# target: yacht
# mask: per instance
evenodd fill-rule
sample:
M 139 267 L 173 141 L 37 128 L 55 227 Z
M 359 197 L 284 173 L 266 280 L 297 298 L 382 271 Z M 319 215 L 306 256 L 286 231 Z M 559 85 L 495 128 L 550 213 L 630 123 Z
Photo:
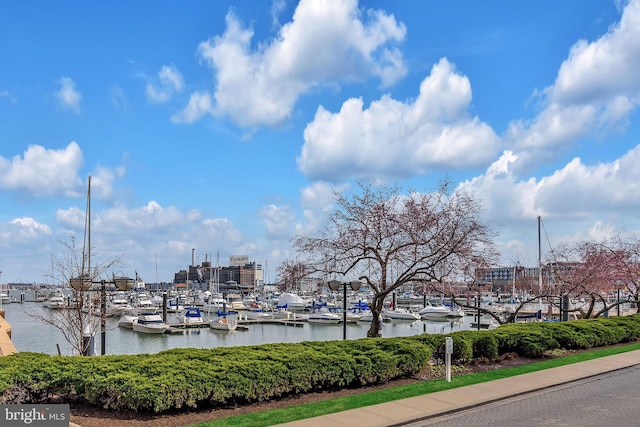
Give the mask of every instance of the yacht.
M 418 313 L 422 319 L 429 320 L 445 320 L 449 317 L 452 312 L 449 308 L 439 304 L 433 301 L 427 301 L 425 307 L 418 311 Z
M 404 309 L 397 308 L 392 310 L 385 310 L 385 314 L 387 318 L 389 318 L 393 321 L 404 321 L 413 322 L 421 319 L 421 316 L 417 313 Z
M 337 315 L 339 314 L 332 313 L 326 309 L 323 309 L 316 312 L 309 314 L 308 319 L 307 318 L 308 323 L 321 324 L 336 324 L 341 322 L 343 316 Z
M 118 324 L 119 327 L 130 329 L 133 329 L 133 324 L 138 322 L 138 313 L 134 310 L 127 310 L 122 312 L 119 319 Z
M 44 307 L 51 309 L 62 309 L 67 307 L 67 302 L 64 293 L 60 290 L 55 290 L 48 295 L 47 299 L 44 303 Z
M 169 325 L 165 323 L 160 315 L 156 313 L 142 313 L 138 315 L 138 320 L 132 325 L 132 329 L 137 332 L 152 334 L 163 334 L 169 329 Z
M 178 321 L 180 323 L 187 326 L 193 326 L 203 324 L 204 322 L 201 310 L 197 307 L 186 307 L 176 313 L 176 318 Z

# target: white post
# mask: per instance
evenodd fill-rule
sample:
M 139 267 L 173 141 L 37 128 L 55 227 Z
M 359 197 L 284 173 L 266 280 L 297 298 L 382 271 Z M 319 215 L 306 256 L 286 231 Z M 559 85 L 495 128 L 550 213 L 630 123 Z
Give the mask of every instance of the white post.
M 447 382 L 451 382 L 451 356 L 453 352 L 453 341 L 451 337 L 445 337 L 445 352 L 446 374 L 446 380 Z

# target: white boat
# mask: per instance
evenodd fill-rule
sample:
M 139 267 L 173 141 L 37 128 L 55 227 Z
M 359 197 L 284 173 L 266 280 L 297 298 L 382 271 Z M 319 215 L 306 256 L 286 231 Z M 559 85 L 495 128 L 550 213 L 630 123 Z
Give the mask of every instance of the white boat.
M 425 307 L 418 311 L 419 316 L 423 319 L 428 320 L 447 320 L 447 317 L 450 315 L 451 311 L 449 308 L 432 301 L 427 301 Z
M 139 314 L 137 322 L 132 325 L 132 329 L 137 332 L 152 334 L 163 334 L 169 329 L 169 325 L 165 323 L 160 315 L 156 313 L 143 313 Z
M 278 297 L 277 307 L 287 309 L 291 311 L 303 311 L 307 306 L 307 301 L 300 296 L 296 294 L 292 293 L 283 293 Z
M 229 320 L 229 319 L 223 317 L 216 320 L 212 320 L 209 325 L 211 329 L 218 330 L 234 331 L 237 327 L 237 322 Z
M 176 317 L 179 323 L 186 325 L 199 325 L 204 323 L 203 317 L 200 308 L 196 307 L 187 307 L 183 309 L 176 313 Z
M 220 310 L 224 310 L 226 307 L 226 301 L 222 293 L 214 292 L 209 294 L 203 304 L 203 310 L 208 311 L 212 311 L 216 312 Z
M 8 291 L 3 290 L 1 291 L 0 292 L 0 303 L 3 304 L 7 304 L 12 302 L 12 300 L 8 292 Z
M 265 320 L 274 319 L 274 312 L 266 311 L 259 311 L 247 310 L 249 311 L 244 311 L 239 313 L 240 316 L 246 318 L 246 319 L 257 320 Z
M 413 322 L 421 319 L 420 314 L 404 309 L 397 308 L 393 310 L 385 310 L 385 315 L 393 321 L 404 321 Z
M 362 313 L 362 314 L 360 318 L 360 321 L 367 322 L 372 322 L 373 318 L 373 313 L 371 310 L 367 310 Z M 389 322 L 393 321 L 388 317 L 386 316 L 386 312 L 383 312 L 381 315 L 383 323 Z
M 178 313 L 184 310 L 185 309 L 184 305 L 180 304 L 179 300 L 177 299 L 172 299 L 167 302 L 167 312 L 170 313 Z
M 51 292 L 48 296 L 46 301 L 44 303 L 44 307 L 51 309 L 62 309 L 67 307 L 67 304 L 65 296 L 61 290 L 57 290 Z
M 164 299 L 162 295 L 156 295 L 158 294 L 151 296 L 151 301 L 155 307 L 162 307 L 163 303 L 164 303 Z
M 464 311 L 462 307 L 455 305 L 457 306 L 449 307 L 450 311 L 448 315 L 449 318 L 461 318 L 465 316 L 465 315 Z
M 319 324 L 336 324 L 342 322 L 342 316 L 331 312 L 325 309 L 326 310 L 320 310 L 309 314 L 307 321 L 310 323 Z
M 153 302 L 150 295 L 147 291 L 140 291 L 135 295 L 134 308 L 137 308 L 141 310 L 145 310 L 157 308 Z
M 228 310 L 233 311 L 238 311 L 247 309 L 244 303 L 240 294 L 232 293 L 228 293 L 226 299 L 226 306 Z
M 35 290 L 35 301 L 38 303 L 45 303 L 47 300 L 47 295 L 42 291 Z
M 128 310 L 121 313 L 120 318 L 118 322 L 118 326 L 123 328 L 132 329 L 134 323 L 137 323 L 138 319 L 138 313 L 134 310 Z
M 347 312 L 346 318 L 346 322 L 349 323 L 357 323 L 361 320 L 362 316 L 363 315 L 355 313 L 349 312 Z
M 133 308 L 128 299 L 127 294 L 123 291 L 117 291 L 109 301 L 107 301 L 106 308 L 106 312 L 107 316 L 112 317 L 120 317 L 123 312 L 130 310 Z

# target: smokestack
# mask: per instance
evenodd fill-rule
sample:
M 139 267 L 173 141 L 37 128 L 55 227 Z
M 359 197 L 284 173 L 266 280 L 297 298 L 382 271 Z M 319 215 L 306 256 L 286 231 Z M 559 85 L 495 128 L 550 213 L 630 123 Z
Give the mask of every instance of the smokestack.
M 192 261 L 191 265 L 194 266 L 195 266 L 195 248 L 192 248 Z

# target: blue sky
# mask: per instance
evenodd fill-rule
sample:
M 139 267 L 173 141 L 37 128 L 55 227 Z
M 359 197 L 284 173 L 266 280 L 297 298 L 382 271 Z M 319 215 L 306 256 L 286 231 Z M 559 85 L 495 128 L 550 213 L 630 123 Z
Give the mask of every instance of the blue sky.
M 484 202 L 485 219 L 495 225 L 504 265 L 537 263 L 537 215 L 544 219 L 543 253 L 559 242 L 608 238 L 618 233 L 633 234 L 639 230 L 640 165 L 640 1 L 605 0 L 515 2 L 506 0 L 397 2 L 332 0 L 222 2 L 218 1 L 0 2 L 0 166 L 0 266 L 2 282 L 44 282 L 53 255 L 73 233 L 82 240 L 88 175 L 92 175 L 92 244 L 99 259 L 120 255 L 125 263 L 115 273 L 140 274 L 145 281 L 169 281 L 190 263 L 192 247 L 198 263 L 217 255 L 225 266 L 230 255 L 245 255 L 270 268 L 266 279 L 275 280 L 275 269 L 284 259 L 293 259 L 290 237 L 321 228 L 332 205 L 332 190 L 350 190 L 358 180 L 388 183 L 427 192 L 446 176 Z

